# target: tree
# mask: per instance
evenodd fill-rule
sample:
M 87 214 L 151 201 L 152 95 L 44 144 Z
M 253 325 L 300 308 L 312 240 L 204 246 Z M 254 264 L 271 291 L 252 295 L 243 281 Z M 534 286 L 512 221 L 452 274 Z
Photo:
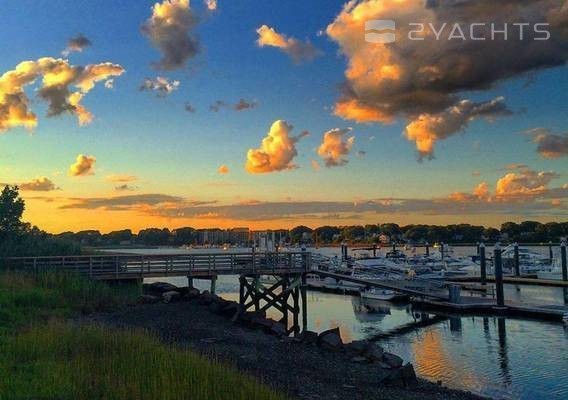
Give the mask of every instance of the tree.
M 5 186 L 0 195 L 0 233 L 2 236 L 20 233 L 24 225 L 21 221 L 22 216 L 25 209 L 25 204 L 23 199 L 19 197 L 19 190 L 17 186 L 9 186 Z
M 306 226 L 301 225 L 294 228 L 290 231 L 290 235 L 291 239 L 294 243 L 298 243 L 306 241 L 304 236 L 310 236 L 313 231 L 312 229 Z
M 142 230 L 138 234 L 138 240 L 142 243 L 146 245 L 164 245 L 168 244 L 170 236 L 170 231 L 166 228 L 162 229 L 156 228 L 151 228 Z
M 315 232 L 317 236 L 318 241 L 321 242 L 325 243 L 329 243 L 333 241 L 335 235 L 339 235 L 340 231 L 341 230 L 337 227 L 333 226 L 323 226 L 316 229 Z
M 173 245 L 185 245 L 194 243 L 196 237 L 195 233 L 195 229 L 190 227 L 185 227 L 181 228 L 174 229 L 171 233 Z

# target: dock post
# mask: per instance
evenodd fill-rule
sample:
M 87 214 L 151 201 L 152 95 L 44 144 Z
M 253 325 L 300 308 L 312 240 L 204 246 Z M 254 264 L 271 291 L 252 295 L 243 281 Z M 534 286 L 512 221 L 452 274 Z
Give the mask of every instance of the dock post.
M 449 288 L 449 302 L 452 303 L 457 304 L 461 303 L 461 286 L 459 285 L 450 285 Z
M 211 294 L 215 294 L 216 286 L 216 282 L 217 278 L 216 276 L 212 276 L 211 279 L 210 292 Z
M 504 306 L 503 278 L 501 250 L 499 243 L 496 243 L 494 249 L 494 268 L 496 289 L 497 305 L 501 307 Z
M 549 249 L 549 254 L 550 262 L 552 265 L 553 261 L 553 245 L 552 241 L 549 241 L 548 245 Z
M 561 259 L 562 273 L 563 281 L 568 281 L 568 276 L 567 257 L 566 246 L 566 242 L 564 239 L 561 244 Z
M 302 273 L 301 276 L 301 291 L 302 313 L 302 332 L 308 331 L 307 330 L 307 282 L 306 273 Z
M 426 253 L 426 257 L 429 257 L 430 253 L 429 243 L 427 242 L 425 243 Z
M 375 243 L 373 246 L 373 258 L 376 258 L 377 245 Z
M 443 261 L 445 257 L 444 250 L 444 242 L 442 242 L 441 245 L 440 249 L 441 253 L 441 258 Z
M 476 244 L 476 254 L 479 255 L 480 255 L 480 244 L 478 241 Z
M 517 242 L 515 242 L 514 245 L 514 262 L 515 276 L 520 276 L 520 270 L 519 251 L 519 246 Z
M 487 276 L 486 259 L 486 255 L 485 244 L 481 242 L 480 247 L 480 280 L 482 285 L 486 285 L 487 283 Z
M 193 288 L 193 277 L 188 275 L 187 277 L 188 281 L 188 286 L 189 288 Z

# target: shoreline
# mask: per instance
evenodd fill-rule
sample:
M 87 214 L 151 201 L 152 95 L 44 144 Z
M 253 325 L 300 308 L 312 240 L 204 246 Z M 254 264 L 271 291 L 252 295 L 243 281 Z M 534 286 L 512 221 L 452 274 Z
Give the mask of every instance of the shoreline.
M 157 336 L 160 340 L 175 346 L 188 347 L 209 358 L 230 364 L 240 371 L 256 377 L 262 382 L 293 398 L 310 400 L 323 399 L 421 399 L 482 399 L 485 398 L 468 392 L 447 388 L 422 379 L 398 380 L 384 379 L 393 372 L 380 361 L 374 362 L 354 354 L 352 350 L 357 344 L 339 345 L 336 349 L 316 344 L 315 340 L 300 340 L 279 335 L 269 328 L 264 331 L 236 319 L 221 315 L 215 301 L 216 296 L 207 293 L 199 294 L 192 290 L 193 294 L 165 304 L 160 298 L 147 295 L 140 299 L 153 304 L 138 304 L 108 313 L 100 313 L 78 318 L 77 323 L 94 323 L 116 328 L 141 328 Z M 223 301 L 230 309 L 237 303 Z M 178 288 L 183 292 L 186 288 Z

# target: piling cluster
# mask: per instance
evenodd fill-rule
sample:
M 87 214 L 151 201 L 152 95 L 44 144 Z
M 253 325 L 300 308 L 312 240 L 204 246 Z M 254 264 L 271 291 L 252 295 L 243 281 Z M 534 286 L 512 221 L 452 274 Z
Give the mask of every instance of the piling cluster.
M 230 320 L 234 323 L 252 329 L 258 330 L 298 346 L 309 346 L 318 348 L 324 352 L 332 352 L 345 357 L 345 362 L 361 364 L 362 363 L 375 365 L 380 382 L 400 387 L 407 387 L 415 385 L 417 381 L 413 366 L 409 363 L 405 364 L 401 358 L 394 354 L 387 352 L 375 343 L 363 340 L 344 344 L 340 331 L 336 328 L 317 333 L 312 331 L 306 330 L 296 337 L 288 337 L 285 325 L 281 322 L 268 318 L 265 312 L 244 312 L 237 302 L 226 300 L 206 290 L 202 291 L 192 287 L 179 287 L 165 282 L 157 282 L 143 285 L 143 294 L 138 299 L 138 304 L 166 303 L 190 301 L 208 308 L 210 312 L 221 316 Z

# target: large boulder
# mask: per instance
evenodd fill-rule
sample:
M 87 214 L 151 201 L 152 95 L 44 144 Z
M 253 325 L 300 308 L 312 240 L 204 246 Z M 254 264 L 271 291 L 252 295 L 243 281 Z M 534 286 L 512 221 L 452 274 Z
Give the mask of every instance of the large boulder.
M 172 284 L 165 282 L 156 282 L 149 284 L 145 284 L 143 287 L 144 290 L 149 293 L 154 293 L 161 294 L 172 291 L 179 291 L 178 287 Z
M 138 297 L 137 302 L 139 304 L 153 304 L 159 302 L 159 297 L 151 295 L 142 295 Z
M 302 342 L 308 344 L 317 344 L 318 342 L 318 336 L 317 332 L 310 331 L 308 330 L 304 330 L 300 335 L 298 339 Z
M 361 340 L 357 341 L 353 341 L 344 345 L 345 349 L 350 353 L 357 355 L 361 355 L 366 350 L 369 345 L 369 342 L 365 340 Z
M 218 300 L 218 296 L 207 291 L 203 291 L 197 300 L 198 300 L 199 304 L 204 305 L 209 305 L 213 302 L 215 302 Z
M 186 300 L 191 300 L 195 299 L 200 296 L 201 293 L 200 293 L 199 289 L 193 288 L 188 288 L 188 289 L 184 295 L 183 294 L 183 299 Z
M 164 303 L 168 303 L 176 301 L 180 299 L 181 297 L 180 293 L 176 291 L 170 291 L 162 293 L 162 300 Z
M 280 322 L 274 322 L 271 327 L 270 329 L 270 333 L 274 335 L 281 336 L 288 336 L 288 333 L 286 328 L 284 324 Z
M 339 328 L 335 328 L 333 329 L 327 330 L 321 333 L 318 338 L 318 344 L 322 347 L 331 350 L 338 350 L 342 348 L 343 344 Z
M 394 354 L 388 352 L 384 352 L 382 358 L 382 362 L 389 366 L 390 368 L 395 369 L 400 368 L 403 364 L 403 359 L 400 357 Z
M 384 382 L 393 385 L 401 387 L 409 387 L 413 386 L 417 383 L 417 379 L 415 371 L 412 364 L 408 363 L 402 367 L 393 370 L 385 377 Z

